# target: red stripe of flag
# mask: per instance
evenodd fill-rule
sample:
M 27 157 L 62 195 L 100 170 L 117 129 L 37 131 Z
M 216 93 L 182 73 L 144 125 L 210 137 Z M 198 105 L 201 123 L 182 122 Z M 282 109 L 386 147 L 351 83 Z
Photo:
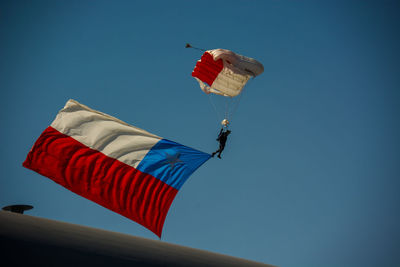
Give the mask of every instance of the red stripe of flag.
M 178 190 L 157 179 L 115 159 L 109 157 L 100 152 L 87 147 L 69 136 L 61 133 L 52 127 L 48 127 L 40 136 L 29 153 L 22 166 L 33 170 L 51 179 L 55 182 L 74 192 L 130 219 L 146 227 L 160 237 L 165 218 L 172 202 L 176 195 Z

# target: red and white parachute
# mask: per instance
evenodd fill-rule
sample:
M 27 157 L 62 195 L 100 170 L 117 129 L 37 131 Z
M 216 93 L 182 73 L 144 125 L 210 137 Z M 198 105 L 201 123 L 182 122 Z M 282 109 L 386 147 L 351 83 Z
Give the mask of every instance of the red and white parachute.
M 193 77 L 198 80 L 201 88 L 207 94 L 212 93 L 225 96 L 234 97 L 241 93 L 242 89 L 250 78 L 260 75 L 264 70 L 263 65 L 255 59 L 243 56 L 226 49 L 213 49 L 205 52 L 197 63 L 192 73 Z
M 239 95 L 250 78 L 260 75 L 264 70 L 263 65 L 255 59 L 240 55 L 225 49 L 214 49 L 205 51 L 200 60 L 198 60 L 194 69 L 192 75 L 199 83 L 201 89 L 207 94 L 213 94 L 220 95 L 224 97 L 232 98 Z M 225 127 L 229 124 L 227 111 L 226 111 L 222 123 Z M 188 43 L 187 47 L 191 47 Z

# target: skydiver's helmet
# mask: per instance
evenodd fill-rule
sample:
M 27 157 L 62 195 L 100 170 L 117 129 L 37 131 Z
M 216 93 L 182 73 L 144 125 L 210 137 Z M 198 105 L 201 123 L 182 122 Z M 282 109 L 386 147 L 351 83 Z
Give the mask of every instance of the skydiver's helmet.
M 229 121 L 227 119 L 223 119 L 221 122 L 221 125 L 225 127 L 227 127 L 229 125 Z

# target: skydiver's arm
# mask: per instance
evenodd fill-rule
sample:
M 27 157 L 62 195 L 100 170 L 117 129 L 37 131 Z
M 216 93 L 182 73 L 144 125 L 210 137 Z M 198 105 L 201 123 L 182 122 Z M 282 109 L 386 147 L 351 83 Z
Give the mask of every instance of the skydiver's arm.
M 221 129 L 216 140 L 219 141 L 221 136 L 222 136 L 223 129 L 221 127 Z

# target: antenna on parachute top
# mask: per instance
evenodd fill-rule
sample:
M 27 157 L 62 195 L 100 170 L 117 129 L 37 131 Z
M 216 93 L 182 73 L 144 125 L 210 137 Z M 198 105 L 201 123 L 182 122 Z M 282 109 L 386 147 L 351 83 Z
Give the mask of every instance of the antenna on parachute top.
M 185 48 L 192 48 L 200 51 L 204 51 L 203 52 L 207 50 L 201 48 L 195 47 L 188 43 L 187 42 Z

